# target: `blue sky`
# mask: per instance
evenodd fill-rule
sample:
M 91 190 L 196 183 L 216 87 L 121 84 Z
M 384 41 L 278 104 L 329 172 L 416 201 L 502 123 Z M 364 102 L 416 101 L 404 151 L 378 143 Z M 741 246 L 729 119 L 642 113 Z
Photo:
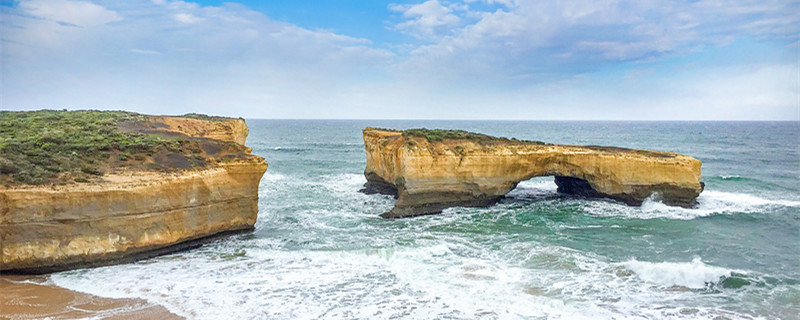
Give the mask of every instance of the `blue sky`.
M 0 108 L 7 110 L 50 108 L 123 109 L 146 113 L 177 114 L 192 112 L 259 118 L 607 120 L 800 120 L 800 2 L 783 0 L 751 1 L 637 1 L 615 0 L 550 2 L 529 0 L 281 1 L 142 1 L 4 0 L 0 6 L 2 81 Z

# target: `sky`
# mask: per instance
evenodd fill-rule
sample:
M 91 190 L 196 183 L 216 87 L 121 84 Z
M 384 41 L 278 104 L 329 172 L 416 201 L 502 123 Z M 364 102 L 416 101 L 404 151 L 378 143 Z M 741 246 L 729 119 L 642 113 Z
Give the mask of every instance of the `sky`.
M 130 0 L 126 1 L 0 0 L 0 61 L 1 65 L 0 110 L 65 109 L 125 110 L 153 114 L 182 114 L 192 112 L 248 118 L 302 119 L 607 120 L 800 120 L 800 0 L 704 0 L 686 1 L 640 0 L 543 1 L 525 0 L 375 0 L 211 1 Z

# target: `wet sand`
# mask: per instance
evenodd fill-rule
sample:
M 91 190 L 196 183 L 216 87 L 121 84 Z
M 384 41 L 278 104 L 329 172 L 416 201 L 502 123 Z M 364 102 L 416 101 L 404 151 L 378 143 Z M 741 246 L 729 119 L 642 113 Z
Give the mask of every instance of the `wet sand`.
M 18 320 L 37 319 L 83 319 L 87 318 L 96 319 L 112 319 L 116 320 L 127 319 L 143 320 L 147 319 L 170 320 L 183 318 L 172 313 L 162 306 L 150 303 L 142 299 L 116 299 L 100 297 L 69 290 L 48 284 L 46 276 L 1 275 L 0 280 L 0 319 Z

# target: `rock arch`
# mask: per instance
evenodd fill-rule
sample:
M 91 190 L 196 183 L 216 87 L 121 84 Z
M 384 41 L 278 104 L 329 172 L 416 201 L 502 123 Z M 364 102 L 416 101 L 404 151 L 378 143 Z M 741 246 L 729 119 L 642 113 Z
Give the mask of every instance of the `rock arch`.
M 488 206 L 500 200 L 521 181 L 540 176 L 554 176 L 560 192 L 596 197 L 607 197 L 633 205 L 639 205 L 652 194 L 658 194 L 665 204 L 690 207 L 703 188 L 700 178 L 701 162 L 695 158 L 674 153 L 610 147 L 559 145 L 492 137 L 460 131 L 416 130 L 399 131 L 382 129 L 366 128 L 363 132 L 367 162 L 365 172 L 367 180 L 363 192 L 390 194 L 397 198 L 394 209 L 381 215 L 386 218 L 397 218 L 439 213 L 447 207 L 462 206 Z

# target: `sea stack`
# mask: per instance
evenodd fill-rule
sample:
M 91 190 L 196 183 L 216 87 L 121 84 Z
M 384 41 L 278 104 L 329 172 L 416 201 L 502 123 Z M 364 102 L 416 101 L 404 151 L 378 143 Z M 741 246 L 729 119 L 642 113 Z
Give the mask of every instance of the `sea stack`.
M 365 172 L 367 182 L 363 191 L 393 195 L 397 198 L 394 208 L 381 216 L 387 218 L 397 218 L 439 213 L 445 208 L 459 206 L 470 207 L 491 205 L 500 200 L 520 182 L 538 176 L 554 176 L 559 192 L 583 196 L 612 198 L 630 205 L 639 205 L 650 196 L 658 197 L 665 204 L 690 208 L 702 190 L 701 173 L 701 162 L 693 157 L 667 152 L 628 149 L 615 147 L 558 145 L 539 142 L 500 138 L 457 130 L 438 130 L 416 129 L 402 131 L 385 129 L 365 128 L 363 132 L 367 160 Z
M 153 116 L 122 112 L 78 111 L 37 111 L 33 112 L 2 112 L 0 154 L 0 272 L 41 273 L 126 262 L 192 247 L 214 236 L 253 229 L 258 211 L 258 184 L 267 167 L 265 159 L 251 154 L 251 149 L 243 145 L 249 131 L 244 120 L 191 114 L 179 117 Z

